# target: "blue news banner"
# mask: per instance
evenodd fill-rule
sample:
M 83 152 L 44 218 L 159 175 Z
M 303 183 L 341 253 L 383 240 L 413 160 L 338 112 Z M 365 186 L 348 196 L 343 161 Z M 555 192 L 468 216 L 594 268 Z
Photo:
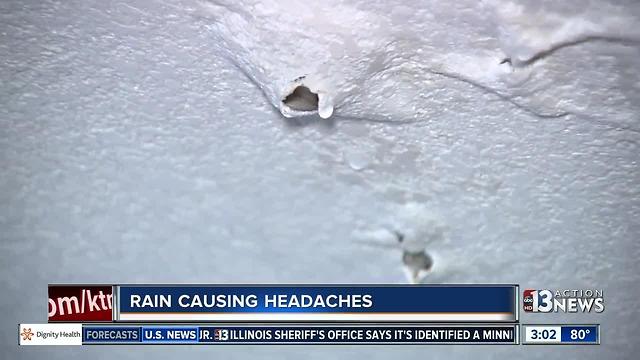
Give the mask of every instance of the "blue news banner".
M 484 325 L 474 324 L 446 325 L 327 325 L 230 325 L 139 325 L 133 326 L 123 325 L 113 326 L 84 324 L 82 335 L 83 344 L 89 345 L 110 344 L 173 344 L 230 345 L 237 344 L 353 344 L 518 344 L 518 329 L 516 324 L 488 324 Z
M 519 342 L 519 328 L 517 324 L 517 285 L 428 285 L 416 286 L 392 285 L 166 285 L 116 285 L 114 323 L 107 325 L 83 324 L 83 344 L 514 344 Z
M 507 285 L 489 285 L 485 286 L 457 285 L 446 286 L 432 285 L 415 286 L 355 285 L 204 285 L 197 286 L 144 285 L 118 285 L 117 288 L 115 322 L 149 322 L 160 323 L 177 321 L 186 322 L 231 321 L 268 322 L 301 321 L 313 322 L 317 321 L 424 322 L 517 322 L 517 286 Z

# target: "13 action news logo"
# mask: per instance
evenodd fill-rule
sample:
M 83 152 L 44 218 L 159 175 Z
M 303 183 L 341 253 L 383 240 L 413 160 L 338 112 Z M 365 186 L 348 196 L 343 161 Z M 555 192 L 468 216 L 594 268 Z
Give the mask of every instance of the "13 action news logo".
M 219 341 L 225 341 L 229 340 L 229 331 L 225 329 L 215 329 L 214 336 L 214 340 Z
M 577 313 L 588 313 L 593 312 L 601 314 L 604 310 L 603 290 L 593 290 L 589 289 L 583 290 L 537 290 L 528 289 L 523 291 L 523 308 L 525 312 L 541 312 L 545 313 L 554 312 Z

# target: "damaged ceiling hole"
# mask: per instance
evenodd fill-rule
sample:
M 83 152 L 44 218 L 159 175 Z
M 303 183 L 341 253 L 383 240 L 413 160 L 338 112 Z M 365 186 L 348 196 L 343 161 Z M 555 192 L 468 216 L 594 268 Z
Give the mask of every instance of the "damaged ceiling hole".
M 319 99 L 317 94 L 312 92 L 308 87 L 300 85 L 295 88 L 293 92 L 292 92 L 284 98 L 283 103 L 292 110 L 297 111 L 317 111 L 318 109 Z
M 434 261 L 432 257 L 427 253 L 425 249 L 414 250 L 403 248 L 402 261 L 409 271 L 410 271 L 413 283 L 418 283 L 420 278 L 420 273 L 432 271 Z M 404 233 L 397 231 L 393 231 L 399 243 L 403 245 L 405 238 Z

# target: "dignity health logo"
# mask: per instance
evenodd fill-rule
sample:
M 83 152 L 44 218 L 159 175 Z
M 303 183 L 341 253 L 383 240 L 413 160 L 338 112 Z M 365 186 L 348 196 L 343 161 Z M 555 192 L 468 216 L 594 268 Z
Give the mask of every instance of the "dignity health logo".
M 23 331 L 19 334 L 22 336 L 22 340 L 31 340 L 34 334 L 31 329 L 32 328 L 23 328 Z
M 82 345 L 82 324 L 20 324 L 19 329 L 19 345 Z

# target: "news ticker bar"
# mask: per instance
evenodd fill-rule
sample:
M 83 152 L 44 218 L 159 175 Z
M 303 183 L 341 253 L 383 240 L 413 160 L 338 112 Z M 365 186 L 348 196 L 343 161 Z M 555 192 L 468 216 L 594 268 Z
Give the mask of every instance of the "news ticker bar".
M 574 324 L 558 324 L 554 325 L 528 324 L 522 325 L 521 334 L 519 324 L 430 324 L 426 325 L 354 324 L 327 325 L 311 324 L 166 324 L 48 324 L 19 324 L 19 344 L 28 346 L 35 345 L 178 345 L 199 344 L 203 345 L 284 344 L 324 344 L 328 345 L 359 344 L 367 345 L 386 344 L 426 345 L 431 344 L 473 344 L 477 345 L 518 344 L 521 336 L 521 343 L 525 345 L 600 345 L 600 325 Z
M 221 321 L 256 322 L 353 322 L 518 322 L 518 285 L 512 285 L 49 285 L 49 322 L 198 322 Z
M 389 345 L 402 344 L 411 345 L 446 344 L 519 344 L 519 326 L 515 324 L 466 324 L 392 325 L 384 324 L 368 325 L 356 324 L 352 325 L 286 324 L 257 324 L 251 325 L 241 324 L 119 324 L 115 325 L 81 324 L 21 324 L 19 330 L 19 345 L 195 345 L 299 344 L 352 345 Z

